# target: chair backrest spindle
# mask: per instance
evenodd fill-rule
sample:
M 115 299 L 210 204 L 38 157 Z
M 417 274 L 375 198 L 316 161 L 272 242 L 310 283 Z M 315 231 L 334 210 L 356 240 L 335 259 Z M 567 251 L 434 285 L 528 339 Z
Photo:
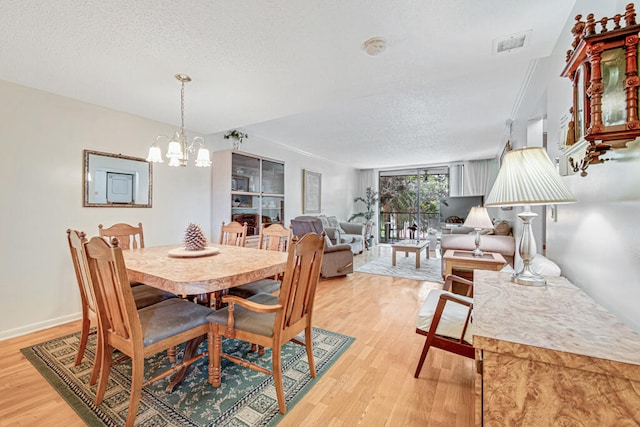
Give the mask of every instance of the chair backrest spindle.
M 289 241 L 291 237 L 291 229 L 286 228 L 280 224 L 274 224 L 267 226 L 263 224 L 259 239 L 258 248 L 260 249 L 284 252 L 287 251 Z
M 295 324 L 309 315 L 312 311 L 314 296 L 319 277 L 325 243 L 324 232 L 320 237 L 313 235 L 305 236 L 300 239 L 293 237 L 288 252 L 288 261 L 280 292 L 279 302 L 284 308 L 276 317 L 276 327 L 283 329 Z
M 85 248 L 92 282 L 97 299 L 98 311 L 103 327 L 124 342 L 129 342 L 129 346 L 133 346 L 132 337 L 142 337 L 142 332 L 135 302 L 131 287 L 128 280 L 122 250 L 118 245 L 118 240 L 114 238 L 111 246 L 103 238 L 95 237 L 85 244 Z
M 233 221 L 226 225 L 223 220 L 221 227 L 220 235 L 219 244 L 229 246 L 237 246 L 246 247 L 247 223 L 241 224 L 239 222 Z
M 136 249 L 145 247 L 142 224 L 138 223 L 138 227 L 123 223 L 119 223 L 105 229 L 102 224 L 98 225 L 100 237 L 114 237 L 118 239 L 119 247 L 126 250 L 131 248 Z
M 81 295 L 82 303 L 87 305 L 87 306 L 93 313 L 97 313 L 96 302 L 96 298 L 90 283 L 90 275 L 85 254 L 82 245 L 87 241 L 85 232 L 68 229 L 67 234 L 68 241 L 75 273 Z

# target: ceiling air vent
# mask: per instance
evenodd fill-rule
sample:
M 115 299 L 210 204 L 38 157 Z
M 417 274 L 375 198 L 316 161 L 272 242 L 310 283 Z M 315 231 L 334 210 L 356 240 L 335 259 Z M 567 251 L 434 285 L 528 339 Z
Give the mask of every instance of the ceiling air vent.
M 531 30 L 525 32 L 511 35 L 493 40 L 493 54 L 500 54 L 511 53 L 520 49 L 524 48 L 528 45 L 531 34 Z

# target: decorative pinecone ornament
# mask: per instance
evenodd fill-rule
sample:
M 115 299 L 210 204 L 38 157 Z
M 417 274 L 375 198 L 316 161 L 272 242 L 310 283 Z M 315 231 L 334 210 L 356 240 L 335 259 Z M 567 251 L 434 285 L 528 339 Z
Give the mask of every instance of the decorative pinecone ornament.
M 198 224 L 190 223 L 189 224 L 186 229 L 185 233 L 184 242 L 186 250 L 191 251 L 203 250 L 207 245 L 207 239 L 204 234 L 201 228 Z

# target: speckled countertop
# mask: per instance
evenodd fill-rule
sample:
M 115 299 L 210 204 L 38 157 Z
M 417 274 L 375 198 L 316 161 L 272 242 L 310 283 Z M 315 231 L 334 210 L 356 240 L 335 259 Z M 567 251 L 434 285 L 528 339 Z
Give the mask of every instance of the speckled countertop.
M 625 377 L 640 382 L 640 335 L 620 321 L 581 290 L 563 277 L 547 277 L 547 285 L 543 287 L 530 287 L 511 283 L 509 273 L 480 270 L 474 272 L 474 309 L 473 320 L 474 346 L 481 349 L 573 368 Z

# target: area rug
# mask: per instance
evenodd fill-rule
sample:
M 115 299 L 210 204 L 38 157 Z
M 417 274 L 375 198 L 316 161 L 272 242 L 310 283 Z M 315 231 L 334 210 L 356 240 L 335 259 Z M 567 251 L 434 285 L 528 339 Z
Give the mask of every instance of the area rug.
M 443 283 L 441 272 L 441 259 L 433 257 L 426 259 L 423 254 L 420 263 L 420 268 L 416 270 L 415 263 L 415 254 L 410 254 L 406 258 L 403 252 L 398 252 L 396 256 L 396 266 L 392 266 L 391 258 L 391 254 L 383 255 L 360 267 L 355 271 L 366 273 L 391 276 L 439 283 Z
M 169 379 L 163 379 L 143 388 L 139 411 L 136 420 L 136 426 L 275 426 L 284 416 L 279 413 L 273 378 L 222 359 L 222 385 L 216 389 L 207 382 L 207 368 L 208 358 L 204 357 L 193 364 L 184 382 L 171 393 L 164 392 Z M 131 365 L 129 359 L 112 367 L 104 402 L 96 408 L 93 404 L 96 386 L 88 387 L 95 349 L 95 334 L 90 337 L 83 361 L 79 366 L 73 366 L 79 342 L 79 332 L 38 344 L 21 350 L 26 357 L 73 408 L 89 426 L 124 426 L 130 394 L 130 379 Z M 287 343 L 282 349 L 283 381 L 288 411 L 292 408 L 352 343 L 354 338 L 317 328 L 313 328 L 314 355 L 317 373 L 316 379 L 311 378 L 304 346 Z M 247 358 L 271 370 L 271 350 L 266 348 L 263 357 L 249 352 L 250 344 L 235 340 L 223 339 L 223 348 L 226 353 Z M 165 352 L 145 359 L 145 378 L 150 378 L 152 373 L 169 363 Z M 304 334 L 297 338 L 304 342 Z M 206 340 L 199 350 L 206 347 Z

